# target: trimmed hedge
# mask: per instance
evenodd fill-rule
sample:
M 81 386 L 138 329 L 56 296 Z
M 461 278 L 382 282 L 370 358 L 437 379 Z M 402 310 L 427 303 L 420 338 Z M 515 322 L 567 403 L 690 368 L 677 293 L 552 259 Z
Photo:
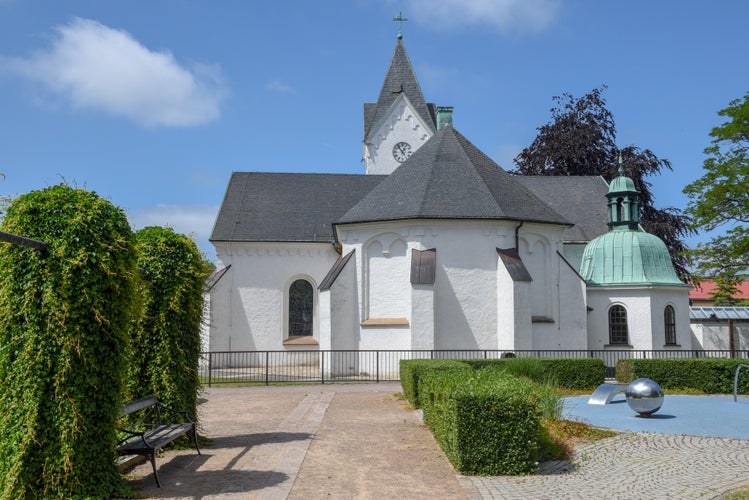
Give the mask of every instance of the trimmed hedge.
M 493 360 L 479 359 L 451 360 L 401 360 L 400 365 L 401 383 L 405 397 L 416 408 L 423 408 L 424 420 L 456 469 L 464 474 L 526 474 L 535 469 L 541 443 L 545 438 L 541 423 L 542 417 L 557 417 L 561 409 L 556 388 L 581 389 L 594 388 L 604 380 L 606 367 L 601 359 L 506 358 Z
M 466 362 L 457 360 L 413 359 L 415 360 L 401 360 L 399 364 L 400 374 L 400 380 L 404 396 L 414 408 L 422 408 L 422 403 L 419 398 L 419 385 L 422 374 L 427 370 L 450 370 L 455 369 L 470 370 L 471 368 Z
M 595 358 L 504 358 L 487 360 L 480 359 L 476 360 L 463 360 L 463 362 L 477 369 L 490 368 L 504 370 L 515 376 L 524 376 L 540 383 L 552 382 L 562 388 L 573 390 L 580 390 L 593 389 L 605 381 L 606 367 L 602 359 Z
M 425 420 L 450 461 L 461 473 L 474 475 L 525 474 L 535 470 L 538 454 L 541 429 L 537 390 L 532 382 L 492 370 L 468 370 L 458 366 L 432 370 L 427 369 L 420 372 L 419 392 Z
M 616 369 L 616 379 L 621 382 L 630 382 L 638 378 L 648 378 L 655 381 L 664 389 L 692 389 L 712 394 L 733 394 L 735 371 L 739 364 L 748 364 L 747 360 L 737 359 L 709 358 L 688 359 L 623 359 L 618 361 Z M 742 372 L 739 378 L 738 391 L 742 394 L 749 394 L 749 374 Z

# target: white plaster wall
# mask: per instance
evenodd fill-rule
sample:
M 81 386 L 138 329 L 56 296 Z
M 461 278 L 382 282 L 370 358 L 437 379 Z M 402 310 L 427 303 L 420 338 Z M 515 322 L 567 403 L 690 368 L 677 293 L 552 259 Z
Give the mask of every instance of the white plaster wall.
M 589 349 L 602 349 L 608 345 L 608 309 L 615 304 L 621 304 L 626 308 L 629 334 L 629 343 L 633 349 L 664 349 L 665 334 L 663 312 L 667 303 L 675 308 L 676 321 L 677 343 L 683 350 L 691 348 L 689 321 L 688 296 L 688 289 L 668 287 L 623 287 L 589 287 L 588 292 L 588 305 L 594 309 L 588 315 L 588 327 Z M 668 349 L 680 349 L 669 345 Z M 612 349 L 619 349 L 619 346 L 611 346 Z
M 286 328 L 286 316 L 285 312 L 287 288 L 295 278 L 305 278 L 311 282 L 315 291 L 314 316 L 315 337 L 319 337 L 320 309 L 317 287 L 339 256 L 330 243 L 215 243 L 219 266 L 233 265 L 212 290 L 212 302 L 210 334 L 210 351 L 272 350 L 291 350 L 300 348 L 283 345 Z M 303 346 L 304 350 L 317 346 Z
M 730 348 L 728 328 L 726 323 L 716 322 L 702 322 L 698 323 L 692 323 L 690 327 L 693 334 L 693 349 L 718 350 L 726 350 Z
M 392 327 L 380 326 L 361 327 L 360 333 L 359 350 L 411 350 L 411 341 L 410 328 L 407 326 L 394 326 Z
M 535 349 L 588 349 L 588 333 L 586 302 L 586 283 L 569 266 L 560 260 L 555 270 L 559 273 L 559 284 L 558 289 L 562 292 L 553 294 L 555 316 L 553 323 L 533 323 L 533 345 Z M 558 288 L 553 283 L 552 288 Z
M 327 289 L 328 290 L 319 290 L 318 300 L 319 308 L 318 307 L 319 318 L 318 341 L 320 350 L 330 350 L 332 341 L 332 315 L 333 309 L 332 305 L 333 301 L 331 290 Z
M 665 287 L 656 287 L 652 289 L 652 341 L 653 349 L 691 349 L 691 334 L 689 314 L 689 289 L 685 287 L 681 288 Z M 665 320 L 664 313 L 666 305 L 671 305 L 674 309 L 676 324 L 676 345 L 665 345 Z
M 412 306 L 411 319 L 412 344 L 411 348 L 417 350 L 434 350 L 435 307 L 434 300 L 434 285 L 428 284 L 418 284 L 412 286 L 412 295 L 411 302 Z
M 593 310 L 588 314 L 589 344 L 589 349 L 628 349 L 628 347 L 616 345 L 609 346 L 608 315 L 610 307 L 617 304 L 624 306 L 627 312 L 628 336 L 629 345 L 636 349 L 652 349 L 650 302 L 649 297 L 643 295 L 642 289 L 599 287 L 590 287 L 587 292 L 588 304 Z
M 533 329 L 532 320 L 531 282 L 523 281 L 514 281 L 498 256 L 496 278 L 497 300 L 496 304 L 497 312 L 496 330 L 497 334 L 495 349 L 506 350 L 524 350 L 532 348 Z
M 391 106 L 390 112 L 386 119 L 380 123 L 378 129 L 365 140 L 363 157 L 365 161 L 367 174 L 389 174 L 402 164 L 395 160 L 392 154 L 393 147 L 399 142 L 406 142 L 411 145 L 413 153 L 420 148 L 433 134 L 430 127 L 420 119 L 418 115 L 413 111 L 413 106 L 403 93 Z
M 406 318 L 410 316 L 410 254 L 407 247 L 407 242 L 396 233 L 389 232 L 375 235 L 363 246 L 366 257 L 366 267 L 364 271 L 366 319 L 375 318 Z
M 530 285 L 533 299 L 532 306 L 532 316 L 553 318 L 554 314 L 552 310 L 552 295 L 556 290 L 552 288 L 552 269 L 558 267 L 551 260 L 551 243 L 546 235 L 540 230 L 530 230 L 523 225 L 522 235 L 519 239 L 521 258 L 533 279 Z
M 344 254 L 356 249 L 357 279 L 366 286 L 366 248 L 373 238 L 385 234 L 397 234 L 407 243 L 406 264 L 399 279 L 410 277 L 411 250 L 437 248 L 436 277 L 434 287 L 434 349 L 498 349 L 498 321 L 504 322 L 505 318 L 498 318 L 497 248 L 515 248 L 515 221 L 430 221 L 432 220 L 352 225 L 338 228 Z M 543 290 L 544 306 L 551 316 L 558 316 L 559 301 L 547 300 L 548 295 L 555 298 L 559 288 L 558 268 L 556 250 L 561 248 L 561 228 L 555 226 L 533 225 L 533 233 L 548 240 L 545 267 L 552 271 L 538 277 L 539 286 Z M 410 328 L 365 327 L 360 327 L 361 349 L 370 348 L 385 349 L 411 345 Z M 528 300 L 521 307 L 533 308 L 535 297 L 528 292 Z M 360 287 L 358 292 L 360 303 L 365 304 L 366 298 Z M 410 306 L 405 317 L 412 323 L 413 315 Z M 529 258 L 521 244 L 521 259 Z M 393 311 L 394 317 L 401 317 L 401 310 Z M 369 312 L 362 306 L 360 310 L 363 317 Z M 416 295 L 409 291 L 409 303 Z M 525 327 L 530 337 L 531 325 Z M 570 295 L 570 301 L 574 300 L 574 290 Z M 576 311 L 584 311 L 583 304 Z M 523 227 L 519 232 L 523 239 Z
M 717 350 L 726 350 L 730 349 L 730 338 L 728 322 L 724 321 L 695 321 L 690 324 L 690 328 L 692 336 L 692 349 Z M 734 350 L 745 350 L 749 349 L 749 322 L 734 321 Z
M 359 349 L 359 339 L 355 334 L 358 330 L 360 321 L 359 310 L 355 262 L 352 258 L 341 272 L 333 285 L 331 289 L 332 302 L 331 307 L 331 348 L 339 350 Z

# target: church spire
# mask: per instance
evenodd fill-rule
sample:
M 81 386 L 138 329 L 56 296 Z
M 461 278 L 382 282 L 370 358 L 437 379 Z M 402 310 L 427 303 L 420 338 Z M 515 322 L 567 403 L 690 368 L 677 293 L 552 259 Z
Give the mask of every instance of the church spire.
M 431 123 L 433 130 L 437 128 L 434 113 L 430 112 L 412 66 L 401 37 L 399 37 L 382 87 L 376 104 L 370 106 L 371 111 L 365 110 L 365 140 L 369 137 L 373 127 L 387 114 L 390 107 L 399 95 L 404 94 L 409 100 L 415 111 L 425 123 Z

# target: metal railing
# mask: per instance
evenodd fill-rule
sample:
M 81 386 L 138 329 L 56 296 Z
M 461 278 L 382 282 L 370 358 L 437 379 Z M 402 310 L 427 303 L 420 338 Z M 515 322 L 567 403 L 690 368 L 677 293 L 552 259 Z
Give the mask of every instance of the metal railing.
M 607 350 L 371 350 L 318 350 L 296 351 L 228 351 L 204 353 L 200 370 L 203 383 L 209 386 L 220 384 L 320 383 L 343 382 L 373 382 L 396 381 L 400 379 L 399 366 L 402 359 L 495 359 L 508 357 L 563 358 L 598 358 L 603 360 L 607 368 L 607 377 L 614 377 L 616 364 L 621 359 L 732 358 L 749 359 L 749 350 Z

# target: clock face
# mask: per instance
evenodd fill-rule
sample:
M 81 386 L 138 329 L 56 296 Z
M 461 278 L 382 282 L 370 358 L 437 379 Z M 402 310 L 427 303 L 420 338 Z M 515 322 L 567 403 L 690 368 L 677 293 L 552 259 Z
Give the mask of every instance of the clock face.
M 412 148 L 408 143 L 404 142 L 398 142 L 393 148 L 393 156 L 395 160 L 401 163 L 405 161 L 412 153 Z

